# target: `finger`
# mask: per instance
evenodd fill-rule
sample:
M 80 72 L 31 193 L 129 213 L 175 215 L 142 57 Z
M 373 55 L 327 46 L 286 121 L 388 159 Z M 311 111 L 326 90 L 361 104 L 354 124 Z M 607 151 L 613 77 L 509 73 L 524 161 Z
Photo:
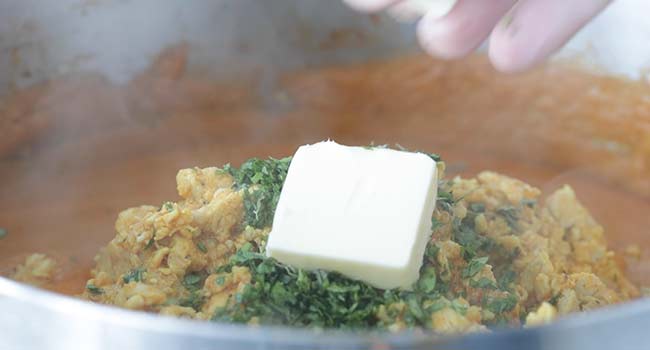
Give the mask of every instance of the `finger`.
M 441 18 L 428 14 L 423 17 L 418 26 L 418 38 L 425 51 L 432 55 L 447 59 L 452 59 L 464 56 L 475 50 L 488 36 L 501 17 L 515 4 L 517 0 L 459 0 L 451 11 L 445 16 Z
M 377 12 L 389 7 L 404 0 L 343 0 L 343 2 L 354 9 L 364 12 Z
M 562 0 L 521 0 L 504 18 L 494 29 L 490 42 L 489 56 L 497 69 L 508 72 L 516 72 L 525 70 L 537 64 L 559 49 L 582 27 L 592 18 L 606 7 L 612 1 L 608 0 L 574 0 L 570 1 Z
M 389 8 L 388 11 L 392 16 L 399 20 L 406 21 L 413 21 L 419 19 L 427 13 L 433 16 L 442 17 L 449 13 L 458 0 L 407 0 L 394 5 Z

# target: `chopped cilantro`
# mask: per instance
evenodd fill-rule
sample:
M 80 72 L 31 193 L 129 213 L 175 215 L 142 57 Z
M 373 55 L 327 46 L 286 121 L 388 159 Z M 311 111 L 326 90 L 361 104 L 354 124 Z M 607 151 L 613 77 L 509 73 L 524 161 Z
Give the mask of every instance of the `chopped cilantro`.
M 223 168 L 234 178 L 234 188 L 243 190 L 244 198 L 244 206 L 245 210 L 244 223 L 256 228 L 262 228 L 271 226 L 275 210 L 288 170 L 291 161 L 291 157 L 279 159 L 270 158 L 266 160 L 253 158 L 248 160 L 237 169 L 227 165 Z
M 444 224 L 440 222 L 437 218 L 433 217 L 431 219 L 431 230 L 434 231 L 435 231 L 441 227 L 445 225 Z
M 480 250 L 486 250 L 492 246 L 493 242 L 488 238 L 477 233 L 474 226 L 474 217 L 470 215 L 461 220 L 455 219 L 453 221 L 453 226 L 452 237 L 454 241 L 462 246 L 465 259 L 468 260 L 476 256 Z
M 470 210 L 477 213 L 481 213 L 485 212 L 486 209 L 485 204 L 481 203 L 473 203 L 469 204 L 469 210 Z
M 197 272 L 190 272 L 183 277 L 182 283 L 185 288 L 191 292 L 197 291 L 202 287 L 206 277 L 207 277 L 205 273 Z
M 499 288 L 503 290 L 510 290 L 510 284 L 514 281 L 516 277 L 516 273 L 511 269 L 507 268 L 499 273 L 498 272 L 496 277 Z
M 548 302 L 553 305 L 556 306 L 557 306 L 558 301 L 561 296 L 561 294 L 559 293 L 554 295 L 549 299 L 549 301 Z
M 123 281 L 125 284 L 133 281 L 138 282 L 142 281 L 145 270 L 144 268 L 137 268 L 130 271 L 126 274 L 123 277 Z
M 501 298 L 495 299 L 489 302 L 485 306 L 488 310 L 492 312 L 496 315 L 499 315 L 505 312 L 511 311 L 517 304 L 517 298 L 512 294 L 508 294 L 508 296 Z
M 154 243 L 154 238 L 152 237 L 147 243 L 145 246 L 145 249 L 148 249 L 152 247 Z
M 215 283 L 220 286 L 224 285 L 225 281 L 225 276 L 220 276 L 215 279 Z
M 471 281 L 470 279 L 470 286 L 474 288 L 486 289 L 490 289 L 494 290 L 498 289 L 497 285 L 494 281 L 490 279 L 485 277 L 482 277 L 477 280 L 472 279 Z
M 169 212 L 173 211 L 174 208 L 173 203 L 169 202 L 164 202 L 161 209 L 164 209 Z
M 501 215 L 511 229 L 515 230 L 518 228 L 518 224 L 519 216 L 520 214 L 518 209 L 514 207 L 510 206 L 506 206 L 498 209 L 497 214 Z
M 424 153 L 428 156 L 433 160 L 437 162 L 440 162 L 442 160 L 440 156 L 440 155 L 432 153 Z
M 198 242 L 196 245 L 199 250 L 204 253 L 207 253 L 207 248 L 203 242 Z
M 430 242 L 425 249 L 425 257 L 429 259 L 430 261 L 434 261 L 435 260 L 440 249 L 437 245 L 432 242 Z
M 251 273 L 251 283 L 237 293 L 228 305 L 215 311 L 212 320 L 246 323 L 254 316 L 263 324 L 278 323 L 296 326 L 350 328 L 382 327 L 376 315 L 376 311 L 380 306 L 402 301 L 406 302 L 408 312 L 404 316 L 407 323 L 414 326 L 423 325 L 430 321 L 431 309 L 423 306 L 438 294 L 435 267 L 428 265 L 424 267 L 414 291 L 386 290 L 378 289 L 360 281 L 350 279 L 338 273 L 319 270 L 307 271 L 290 267 L 268 257 L 251 244 L 244 244 L 221 272 L 229 272 L 233 266 L 246 266 Z
M 465 268 L 462 272 L 462 276 L 463 278 L 467 278 L 475 276 L 477 273 L 481 271 L 486 264 L 488 260 L 487 256 L 484 257 L 476 258 L 471 259 L 467 266 Z
M 431 267 L 427 267 L 421 272 L 420 277 L 417 283 L 417 289 L 425 293 L 429 293 L 433 292 L 436 286 L 436 272 L 434 266 L 429 266 Z
M 418 321 L 425 322 L 426 318 L 425 312 L 422 308 L 421 303 L 418 299 L 418 296 L 414 294 L 409 294 L 406 299 L 409 313 L 409 314 Z
M 90 293 L 94 295 L 98 295 L 103 294 L 104 290 L 100 288 L 91 283 L 86 284 L 86 288 Z
M 463 304 L 456 300 L 453 300 L 450 305 L 453 310 L 462 315 L 465 315 L 467 311 L 468 307 L 464 304 Z
M 199 291 L 194 291 L 188 296 L 179 300 L 178 303 L 179 306 L 188 307 L 190 307 L 196 311 L 199 311 L 204 303 L 205 302 L 205 298 L 201 295 Z
M 447 307 L 448 306 L 448 302 L 442 298 L 440 298 L 435 301 L 427 306 L 425 308 L 426 311 L 431 314 L 441 310 Z
M 443 184 L 439 184 L 439 187 L 437 197 L 437 202 L 436 206 L 440 209 L 445 210 L 443 211 L 451 212 L 455 204 L 455 200 L 452 193 L 444 189 L 447 186 L 440 186 Z
M 522 199 L 521 201 L 521 205 L 524 206 L 526 206 L 530 208 L 534 208 L 536 206 L 537 202 L 537 200 L 535 199 Z

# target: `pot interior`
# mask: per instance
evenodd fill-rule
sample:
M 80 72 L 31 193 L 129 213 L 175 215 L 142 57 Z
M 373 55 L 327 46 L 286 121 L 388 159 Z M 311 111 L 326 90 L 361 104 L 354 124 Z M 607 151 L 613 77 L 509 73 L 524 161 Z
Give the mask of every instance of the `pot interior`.
M 92 268 L 94 254 L 114 236 L 113 224 L 120 210 L 143 204 L 157 205 L 175 197 L 175 173 L 185 167 L 237 164 L 250 157 L 279 157 L 292 154 L 299 145 L 331 138 L 345 144 L 398 144 L 409 149 L 439 153 L 447 163 L 449 175 L 470 176 L 487 169 L 514 176 L 549 192 L 566 183 L 573 186 L 581 200 L 604 227 L 610 246 L 621 253 L 633 243 L 650 252 L 650 104 L 645 83 L 595 75 L 555 63 L 522 75 L 505 76 L 495 72 L 481 55 L 458 62 L 441 62 L 418 54 L 388 60 L 305 70 L 268 77 L 219 82 L 186 72 L 188 46 L 178 45 L 164 51 L 150 68 L 122 86 L 111 82 L 98 74 L 78 74 L 56 79 L 15 92 L 4 100 L 1 118 L 12 121 L 10 134 L 0 146 L 4 156 L 0 162 L 0 226 L 9 232 L 0 242 L 0 273 L 6 275 L 29 254 L 37 252 L 53 256 L 60 266 L 50 289 L 70 295 L 80 294 Z M 633 281 L 640 285 L 650 284 L 650 257 L 644 253 L 640 259 L 622 259 Z

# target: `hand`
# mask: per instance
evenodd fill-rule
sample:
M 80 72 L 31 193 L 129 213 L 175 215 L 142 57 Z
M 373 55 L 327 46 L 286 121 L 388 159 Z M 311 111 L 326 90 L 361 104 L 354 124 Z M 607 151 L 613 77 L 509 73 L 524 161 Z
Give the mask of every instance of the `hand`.
M 609 4 L 612 0 L 458 0 L 451 10 L 441 17 L 437 11 L 430 11 L 422 17 L 418 25 L 418 38 L 422 47 L 430 54 L 446 59 L 453 59 L 465 56 L 474 51 L 490 35 L 489 56 L 495 68 L 507 72 L 516 72 L 525 70 L 539 63 L 558 50 L 581 28 Z M 343 0 L 353 8 L 370 12 L 407 7 L 410 0 Z

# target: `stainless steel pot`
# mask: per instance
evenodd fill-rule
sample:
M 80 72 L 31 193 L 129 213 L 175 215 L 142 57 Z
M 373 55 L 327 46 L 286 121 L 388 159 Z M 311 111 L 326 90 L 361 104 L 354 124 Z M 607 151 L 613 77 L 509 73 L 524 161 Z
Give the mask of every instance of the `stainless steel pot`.
M 88 1 L 84 0 L 23 0 L 0 3 L 0 95 L 55 77 L 82 71 L 97 71 L 118 83 L 125 82 L 147 67 L 156 54 L 170 45 L 185 41 L 190 45 L 190 71 L 222 80 L 263 72 L 271 82 L 278 73 L 306 67 L 364 61 L 416 50 L 412 26 L 356 14 L 335 1 L 299 0 L 262 1 L 258 0 L 185 1 L 127 0 Z M 29 287 L 0 277 L 0 349 L 187 349 L 384 349 L 388 348 L 435 349 L 643 349 L 650 345 L 650 301 L 643 300 L 566 318 L 546 327 L 479 334 L 456 338 L 443 338 L 411 333 L 395 335 L 370 333 L 316 332 L 283 328 L 256 328 L 173 319 L 101 306 Z M 650 61 L 650 22 L 646 19 L 650 4 L 644 0 L 620 0 L 569 44 L 557 59 L 576 59 L 602 73 L 644 78 L 644 69 Z M 341 29 L 357 34 L 333 46 L 322 45 Z M 260 85 L 262 91 L 273 89 L 273 83 Z

